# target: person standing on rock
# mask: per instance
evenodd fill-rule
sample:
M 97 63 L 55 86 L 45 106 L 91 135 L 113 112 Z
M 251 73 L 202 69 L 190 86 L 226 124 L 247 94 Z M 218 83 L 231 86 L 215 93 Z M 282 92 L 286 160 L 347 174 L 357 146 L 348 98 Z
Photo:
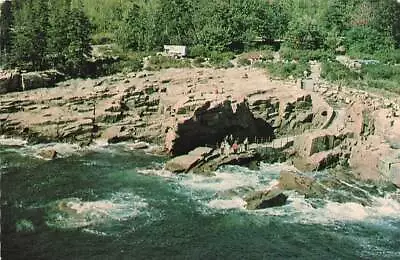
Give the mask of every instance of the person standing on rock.
M 243 143 L 244 145 L 244 151 L 247 151 L 248 149 L 248 138 L 246 137 Z
M 236 141 L 232 144 L 232 149 L 234 154 L 237 154 L 238 150 L 238 145 Z
M 224 143 L 224 155 L 229 155 L 230 153 L 230 146 L 228 142 L 226 140 Z
M 234 142 L 234 141 L 232 133 L 229 137 L 229 143 L 231 146 Z

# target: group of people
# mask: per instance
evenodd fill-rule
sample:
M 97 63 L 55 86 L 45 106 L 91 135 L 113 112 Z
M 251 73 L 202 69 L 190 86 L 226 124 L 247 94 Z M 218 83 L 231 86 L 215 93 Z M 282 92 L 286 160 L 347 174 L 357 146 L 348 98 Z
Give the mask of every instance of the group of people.
M 248 151 L 249 142 L 247 136 L 241 144 L 236 138 L 236 141 L 233 137 L 233 135 L 228 136 L 225 137 L 220 146 L 220 154 L 223 155 L 236 154 Z

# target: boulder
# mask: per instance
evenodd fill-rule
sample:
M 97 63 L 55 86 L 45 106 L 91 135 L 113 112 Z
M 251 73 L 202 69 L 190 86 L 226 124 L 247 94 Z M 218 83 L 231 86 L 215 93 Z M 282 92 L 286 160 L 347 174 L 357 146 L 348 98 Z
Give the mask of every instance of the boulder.
M 21 82 L 22 88 L 23 90 L 27 90 L 39 88 L 46 88 L 54 86 L 56 83 L 64 79 L 65 77 L 63 74 L 55 70 L 47 70 L 48 71 L 22 73 L 21 77 Z
M 346 121 L 347 128 L 353 132 L 358 135 L 373 134 L 374 130 L 374 121 L 370 114 L 369 107 L 363 103 L 359 101 L 356 102 L 350 105 L 346 111 L 346 115 L 347 123 Z
M 212 148 L 206 147 L 199 147 L 189 152 L 189 155 L 196 156 L 206 156 L 211 154 L 213 150 Z
M 166 163 L 165 168 L 165 169 L 175 173 L 187 172 L 195 166 L 203 157 L 204 156 L 198 155 L 183 155 L 174 158 Z
M 307 172 L 322 170 L 329 167 L 336 165 L 336 164 L 340 159 L 342 155 L 342 151 L 338 150 L 328 150 L 330 151 L 325 151 L 313 154 L 312 156 L 308 157 L 297 157 L 293 159 L 293 163 L 296 168 L 301 171 L 309 171 Z
M 272 189 L 261 191 L 256 191 L 246 196 L 244 199 L 247 202 L 246 207 L 248 210 L 252 210 L 261 209 L 279 206 L 285 205 L 286 202 L 288 197 L 284 194 L 283 194 L 281 189 L 277 187 L 273 187 Z
M 105 140 L 109 143 L 116 143 L 122 141 L 128 140 L 131 136 L 129 132 L 127 131 L 126 130 L 124 126 L 111 126 L 105 130 L 101 136 L 101 139 Z
M 137 142 L 129 145 L 130 148 L 138 150 L 143 149 L 147 149 L 149 146 L 149 144 L 145 142 Z
M 194 173 L 201 174 L 208 174 L 216 170 L 220 167 L 224 165 L 234 165 L 249 166 L 252 162 L 257 161 L 260 159 L 257 153 L 251 152 L 246 152 L 246 153 L 222 155 L 216 153 L 212 154 L 205 155 L 206 159 L 196 164 L 192 169 Z
M 294 190 L 302 194 L 305 194 L 311 191 L 312 188 L 314 183 L 315 183 L 315 179 L 313 177 L 307 176 L 299 172 L 287 170 L 284 170 L 280 172 L 279 185 L 279 187 L 285 190 Z
M 389 157 L 393 156 L 393 152 L 396 150 L 391 149 L 390 144 L 384 142 L 382 137 L 373 135 L 367 138 L 366 140 L 360 141 L 355 145 L 352 146 L 351 153 L 349 160 L 349 165 L 352 169 L 355 175 L 359 178 L 365 180 L 380 180 L 382 177 L 382 172 L 379 168 L 380 164 L 380 160 Z
M 213 149 L 208 147 L 197 147 L 197 148 L 191 151 L 186 155 L 179 156 L 172 159 L 166 163 L 165 169 L 174 172 L 178 173 L 183 172 L 187 172 L 193 168 L 208 155 L 212 154 Z
M 52 160 L 56 158 L 57 158 L 57 151 L 53 149 L 43 149 L 39 151 L 38 155 L 44 159 Z
M 19 72 L 15 71 L 14 72 L 8 71 L 0 71 L 0 94 L 4 94 L 6 93 L 20 91 L 22 90 L 21 85 L 21 75 Z
M 311 156 L 316 153 L 328 150 L 333 148 L 335 144 L 335 135 L 327 130 L 318 131 L 304 134 L 297 137 L 294 142 L 294 146 L 296 151 L 299 156 L 306 157 Z
M 386 157 L 384 157 L 380 158 L 378 166 L 379 171 L 382 176 L 386 179 L 391 182 L 398 187 L 400 187 L 400 151 L 398 154 Z

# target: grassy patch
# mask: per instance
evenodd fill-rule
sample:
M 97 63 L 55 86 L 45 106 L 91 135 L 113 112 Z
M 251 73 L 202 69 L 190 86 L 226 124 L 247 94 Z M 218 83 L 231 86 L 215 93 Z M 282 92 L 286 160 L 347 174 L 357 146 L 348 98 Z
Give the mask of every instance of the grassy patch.
M 352 86 L 353 87 L 363 87 L 364 90 L 370 88 L 379 90 L 384 90 L 395 93 L 400 94 L 400 66 L 392 65 L 379 64 L 363 65 L 360 72 L 357 72 L 348 68 L 341 64 L 336 62 L 323 62 L 322 67 L 321 76 L 325 79 L 329 81 L 334 82 L 340 81 Z
M 323 62 L 322 64 L 321 73 L 321 77 L 329 81 L 335 82 L 336 81 L 344 81 L 348 82 L 360 79 L 361 75 L 355 71 L 351 70 L 343 65 L 337 62 Z
M 269 73 L 270 74 L 275 77 L 283 78 L 287 78 L 291 76 L 295 78 L 297 78 L 302 77 L 303 73 L 305 70 L 309 70 L 310 68 L 308 63 L 293 63 L 289 62 L 285 63 L 281 62 L 279 63 L 270 63 L 266 65 L 266 67 Z
M 211 51 L 209 55 L 209 61 L 210 65 L 216 68 L 228 68 L 233 67 L 233 65 L 230 61 L 235 58 L 235 57 L 234 53 L 230 52 L 223 52 Z
M 148 67 L 146 67 L 146 69 L 151 70 L 158 70 L 172 68 L 187 68 L 192 66 L 190 60 L 184 59 L 177 59 L 173 57 L 163 56 L 158 55 L 154 56 L 151 56 L 148 61 Z
M 282 59 L 289 60 L 289 61 L 294 60 L 302 62 L 307 62 L 311 60 L 323 61 L 324 60 L 333 59 L 335 58 L 333 53 L 325 50 L 320 49 L 318 50 L 304 50 L 294 49 L 286 47 L 282 47 L 279 52 Z

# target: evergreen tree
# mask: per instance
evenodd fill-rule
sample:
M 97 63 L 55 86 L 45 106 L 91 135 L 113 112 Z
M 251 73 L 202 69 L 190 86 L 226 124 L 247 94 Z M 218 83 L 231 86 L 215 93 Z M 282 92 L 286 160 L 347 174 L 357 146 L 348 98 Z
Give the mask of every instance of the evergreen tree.
M 12 63 L 17 66 L 31 70 L 41 70 L 47 68 L 46 55 L 46 49 L 48 22 L 48 10 L 47 1 L 43 0 L 29 1 L 29 0 L 21 4 L 15 4 L 15 14 L 14 33 L 12 41 Z
M 63 70 L 65 65 L 68 46 L 69 46 L 68 35 L 68 26 L 70 19 L 71 15 L 70 8 L 70 1 L 66 0 L 61 0 L 57 1 L 55 0 L 50 2 L 49 27 L 48 33 L 47 50 L 48 54 L 49 62 L 52 68 L 60 69 Z
M 12 22 L 11 3 L 10 1 L 5 1 L 4 3 L 0 4 L 1 9 L 0 10 L 0 65 L 5 63 L 7 62 L 7 58 L 10 51 L 11 37 L 11 26 Z
M 194 14 L 194 1 L 188 0 L 160 0 L 160 13 L 162 30 L 162 34 L 163 40 L 165 44 L 176 44 L 189 45 L 194 42 L 194 27 L 192 22 L 192 18 Z
M 12 37 L 12 51 L 11 64 L 25 69 L 34 69 L 33 61 L 35 57 L 35 51 L 33 41 L 35 37 L 34 31 L 32 25 L 33 21 L 32 4 L 29 0 L 22 4 L 19 8 L 16 2 L 13 6 L 14 14 L 15 14 L 14 21 L 14 31 Z
M 34 35 L 34 37 L 32 41 L 34 50 L 35 50 L 35 54 L 33 58 L 33 66 L 35 70 L 40 70 L 47 69 L 48 65 L 47 60 L 47 41 L 48 37 L 47 33 L 49 28 L 49 16 L 48 0 L 34 0 L 32 6 L 32 15 L 33 20 L 31 25 Z
M 68 31 L 67 32 L 68 47 L 65 59 L 66 59 L 66 71 L 72 75 L 84 75 L 87 61 L 91 54 L 90 36 L 92 28 L 89 20 L 83 11 L 83 7 L 80 3 L 77 7 L 73 7 L 71 11 L 70 19 L 67 27 Z

